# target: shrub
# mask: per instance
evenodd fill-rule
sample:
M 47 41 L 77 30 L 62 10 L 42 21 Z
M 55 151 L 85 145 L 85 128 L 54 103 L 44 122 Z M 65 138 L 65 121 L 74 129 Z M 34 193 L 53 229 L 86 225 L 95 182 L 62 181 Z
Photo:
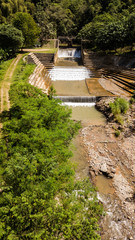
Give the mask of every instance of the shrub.
M 118 130 L 115 131 L 115 136 L 118 137 L 119 137 L 120 133 L 120 131 Z
M 116 98 L 114 102 L 109 104 L 109 105 L 114 116 L 116 116 L 116 115 L 121 113 L 124 114 L 126 113 L 129 108 L 129 104 L 127 100 L 122 98 Z
M 133 94 L 130 100 L 130 104 L 131 104 L 135 103 L 135 91 L 133 91 Z

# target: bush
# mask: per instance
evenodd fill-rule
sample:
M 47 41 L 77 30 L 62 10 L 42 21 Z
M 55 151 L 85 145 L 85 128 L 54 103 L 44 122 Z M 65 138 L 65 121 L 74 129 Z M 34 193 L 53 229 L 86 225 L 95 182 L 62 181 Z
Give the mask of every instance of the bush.
M 120 133 L 120 131 L 118 130 L 115 131 L 115 136 L 118 137 L 119 137 Z
M 116 116 L 116 115 L 121 113 L 124 114 L 126 113 L 129 108 L 129 104 L 127 100 L 122 98 L 117 98 L 114 102 L 109 104 L 109 105 L 114 116 Z
M 123 120 L 121 114 L 125 114 L 129 108 L 129 102 L 125 99 L 121 98 L 117 98 L 117 99 L 114 100 L 116 101 L 109 103 L 109 104 L 111 111 L 114 116 L 115 120 L 120 124 L 122 125 L 123 124 Z
M 130 100 L 130 104 L 131 104 L 135 103 L 135 91 L 133 91 L 133 94 Z

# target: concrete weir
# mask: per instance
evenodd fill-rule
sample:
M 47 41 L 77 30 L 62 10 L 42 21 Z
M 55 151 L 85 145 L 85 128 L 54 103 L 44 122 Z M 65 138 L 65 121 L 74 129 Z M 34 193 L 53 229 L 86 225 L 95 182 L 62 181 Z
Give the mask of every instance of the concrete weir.
M 79 50 L 75 48 L 68 48 L 66 49 L 59 49 L 58 54 L 58 58 L 81 58 L 81 52 L 80 48 Z
M 55 96 L 53 98 L 55 99 L 59 99 L 64 102 L 81 103 L 95 103 L 97 101 L 97 97 L 93 96 Z

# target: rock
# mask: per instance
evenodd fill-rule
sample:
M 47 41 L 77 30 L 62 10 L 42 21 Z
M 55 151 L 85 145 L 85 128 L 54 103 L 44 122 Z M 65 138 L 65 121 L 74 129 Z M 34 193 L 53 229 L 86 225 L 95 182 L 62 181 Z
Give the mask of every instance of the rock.
M 115 177 L 114 176 L 114 173 L 110 172 L 109 174 L 108 172 L 108 177 L 111 178 Z
M 89 171 L 90 175 L 92 179 L 95 178 L 95 174 L 94 171 Z
M 105 162 L 102 166 L 101 164 L 100 170 L 101 172 L 106 173 L 108 172 L 107 168 L 107 164 Z

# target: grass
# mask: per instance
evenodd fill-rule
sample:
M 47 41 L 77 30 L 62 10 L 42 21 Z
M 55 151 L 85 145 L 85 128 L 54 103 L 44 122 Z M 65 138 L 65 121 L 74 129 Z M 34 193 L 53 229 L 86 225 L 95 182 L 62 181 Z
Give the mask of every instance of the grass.
M 125 99 L 121 98 L 117 98 L 112 104 L 112 102 L 109 104 L 111 111 L 114 116 L 115 120 L 120 124 L 122 125 L 123 123 L 122 115 L 126 113 L 129 108 L 129 102 Z
M 18 63 L 12 77 L 12 81 L 18 81 L 18 79 L 23 80 L 28 79 L 28 78 L 32 73 L 34 70 L 36 66 L 37 65 L 32 64 L 28 64 L 23 61 L 23 57 L 28 54 L 24 54 Z M 23 70 L 26 65 L 27 65 L 26 71 L 23 71 Z
M 7 70 L 8 69 L 10 65 L 13 60 L 14 59 L 10 59 L 10 60 L 5 61 L 0 64 L 0 85 L 2 80 L 3 80 Z
M 1 89 L 1 84 L 4 78 L 8 68 L 9 68 L 10 65 L 13 60 L 14 59 L 10 59 L 10 60 L 5 61 L 1 63 L 0 64 L 0 87 Z M 1 188 L 2 177 L 2 173 L 3 171 L 1 167 L 0 168 L 0 186 Z M 1 102 L 1 97 L 0 99 L 0 104 Z M 4 100 L 4 104 L 5 106 L 5 102 Z M 1 135 L 0 133 L 0 137 L 1 139 Z
M 118 137 L 120 136 L 120 131 L 118 130 L 115 131 L 115 136 Z
M 22 58 L 26 55 L 28 54 L 24 54 L 18 63 L 12 77 L 11 81 L 24 80 L 28 79 L 29 75 L 32 74 L 33 71 L 35 67 L 36 66 L 32 64 L 28 64 L 26 68 L 26 71 L 23 71 L 24 67 L 25 67 L 26 63 L 24 63 Z M 0 67 L 0 78 L 1 82 L 3 80 L 7 70 L 9 67 L 13 59 L 6 61 L 1 64 Z M 7 110 L 7 103 L 5 97 L 5 95 L 3 100 L 4 109 Z M 0 168 L 0 181 L 1 182 L 2 182 L 2 168 Z M 1 139 L 1 135 L 0 133 L 0 137 Z M 0 187 L 1 185 L 1 183 L 0 183 Z
M 40 48 L 36 48 L 36 50 L 37 51 L 34 51 L 35 49 L 33 49 L 33 52 L 37 52 L 36 53 L 38 52 L 37 50 L 42 49 L 44 51 L 39 51 L 39 52 L 44 53 L 56 53 L 57 52 L 57 48 L 48 49 Z
M 39 48 L 28 48 L 33 51 L 31 52 L 40 53 L 56 53 L 58 49 L 56 48 L 52 48 L 48 49 L 50 48 L 47 49 L 42 47 L 37 47 Z M 25 51 L 25 48 L 22 50 Z

